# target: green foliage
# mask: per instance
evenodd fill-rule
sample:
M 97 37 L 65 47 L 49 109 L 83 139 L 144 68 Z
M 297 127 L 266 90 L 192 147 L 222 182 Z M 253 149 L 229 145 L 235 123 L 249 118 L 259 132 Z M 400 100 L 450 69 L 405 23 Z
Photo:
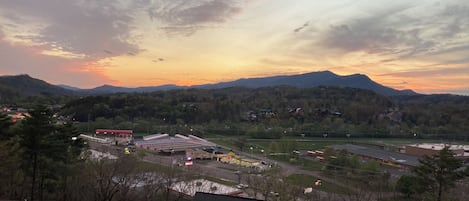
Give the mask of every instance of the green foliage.
M 205 90 L 200 89 L 177 90 L 149 93 L 117 94 L 105 96 L 90 96 L 74 100 L 67 103 L 62 110 L 62 114 L 71 115 L 79 122 L 97 121 L 96 125 L 91 123 L 91 131 L 103 125 L 109 128 L 133 128 L 136 132 L 147 133 L 154 133 L 161 132 L 160 128 L 147 125 L 207 125 L 207 132 L 225 135 L 248 135 L 254 138 L 276 139 L 281 137 L 285 129 L 292 129 L 287 135 L 322 136 L 326 131 L 330 137 L 338 136 L 343 137 L 346 133 L 350 133 L 355 137 L 363 136 L 368 137 L 388 137 L 392 136 L 403 137 L 410 136 L 414 133 L 418 133 L 418 137 L 445 137 L 450 134 L 458 139 L 469 139 L 469 135 L 464 134 L 468 128 L 469 116 L 465 115 L 469 112 L 469 98 L 459 97 L 449 97 L 438 99 L 424 98 L 420 96 L 396 97 L 392 99 L 369 91 L 359 89 L 328 87 L 304 88 L 283 87 L 269 87 L 256 89 L 234 88 Z M 251 124 L 251 126 L 232 129 L 233 125 Z M 259 125 L 264 129 L 251 129 Z M 211 125 L 231 125 L 220 127 Z
M 360 162 L 359 162 L 357 157 L 350 158 L 349 154 L 346 150 L 342 150 L 335 156 L 337 157 L 333 159 L 327 164 L 326 168 L 328 169 L 335 170 L 341 170 L 345 168 L 350 169 L 355 169 L 360 167 Z
M 432 156 L 425 156 L 421 159 L 419 159 L 420 164 L 412 170 L 416 175 L 420 184 L 424 190 L 430 192 L 434 192 L 437 200 L 439 201 L 443 199 L 444 193 L 449 188 L 454 186 L 455 182 L 464 177 L 465 175 L 462 168 L 462 161 L 454 157 L 454 153 L 448 148 L 450 147 L 446 147 L 440 151 L 438 155 Z
M 324 153 L 323 155 L 325 159 L 329 160 L 333 157 L 335 157 L 336 153 L 335 149 L 330 147 L 326 147 L 328 148 L 325 148 Z
M 298 148 L 298 144 L 296 141 L 292 140 L 274 140 L 270 142 L 269 149 L 268 151 L 272 153 L 284 153 L 290 155 L 291 155 L 292 151 L 297 150 Z
M 348 184 L 353 185 L 360 188 L 369 190 L 382 191 L 386 189 L 389 189 L 390 185 L 389 186 L 390 173 L 386 171 L 381 171 L 381 165 L 376 161 L 371 160 L 369 161 L 362 161 L 359 157 L 355 155 L 351 156 L 346 150 L 341 150 L 333 157 L 328 158 L 329 162 L 326 164 L 324 172 L 330 176 L 339 177 L 346 181 Z
M 44 191 L 57 190 L 58 184 L 60 180 L 73 174 L 72 169 L 74 164 L 79 161 L 78 157 L 85 147 L 83 141 L 79 140 L 72 140 L 72 137 L 79 135 L 70 122 L 66 122 L 60 125 L 57 125 L 52 112 L 44 106 L 37 106 L 29 112 L 31 116 L 26 118 L 22 124 L 18 133 L 19 139 L 18 143 L 21 155 L 21 166 L 29 185 L 30 191 L 28 197 L 33 200 L 39 195 L 39 199 L 43 199 Z
M 397 191 L 403 194 L 408 198 L 409 198 L 413 195 L 422 193 L 424 190 L 422 186 L 421 185 L 420 178 L 417 177 L 412 175 L 402 175 L 397 182 L 395 188 Z
M 380 170 L 381 166 L 379 162 L 374 160 L 371 160 L 364 163 L 361 163 L 360 166 L 361 169 L 369 171 L 376 172 Z
M 244 149 L 247 145 L 247 138 L 245 137 L 238 137 L 238 138 L 234 140 L 234 146 L 241 151 L 243 151 L 243 147 Z
M 2 112 L 0 112 L 0 141 L 2 140 L 6 140 L 10 138 L 11 136 L 11 134 L 9 130 L 10 126 L 13 125 L 10 118 L 4 113 Z
M 205 90 L 196 89 L 156 92 L 148 94 L 119 94 L 108 96 L 90 96 L 72 101 L 64 106 L 62 114 L 71 115 L 80 122 L 97 121 L 102 122 L 102 118 L 116 120 L 111 124 L 107 123 L 106 126 L 115 127 L 124 121 L 134 121 L 141 119 L 159 124 L 211 124 L 215 121 L 220 124 L 243 123 L 250 123 L 254 125 L 262 125 L 264 129 L 247 129 L 249 136 L 257 138 L 278 138 L 282 136 L 285 127 L 295 127 L 295 133 L 322 133 L 326 130 L 337 130 L 341 132 L 354 127 L 349 125 L 365 122 L 377 122 L 376 117 L 387 108 L 393 105 L 389 99 L 365 90 L 353 89 L 344 89 L 331 87 L 325 88 L 312 88 L 302 89 L 290 87 L 272 87 L 256 89 L 236 88 Z M 366 106 L 362 113 L 356 111 L 357 104 Z M 223 128 L 226 132 L 240 134 L 239 132 L 233 132 L 231 128 Z M 276 129 L 279 124 L 283 127 Z M 309 122 L 321 122 L 312 124 Z
M 255 127 L 249 130 L 248 129 L 247 135 L 255 139 L 280 139 L 282 134 L 282 132 L 277 129 L 267 129 L 262 126 L 259 125 Z
M 2 160 L 0 167 L 0 199 L 5 198 L 13 198 L 22 191 L 22 180 L 23 174 L 20 170 L 21 159 L 20 156 L 21 151 L 16 141 L 13 137 L 10 127 L 13 125 L 10 118 L 2 112 L 0 112 L 0 157 Z
M 322 191 L 335 193 L 342 194 L 349 194 L 353 193 L 353 191 L 344 186 L 340 186 L 336 184 L 323 181 L 322 181 L 320 186 L 315 186 L 314 182 L 318 179 L 314 177 L 309 175 L 299 174 L 292 174 L 286 178 L 287 182 L 292 183 L 290 184 L 297 185 L 303 187 L 312 187 L 315 189 Z
M 140 158 L 144 158 L 146 155 L 147 157 L 147 155 L 146 151 L 140 149 L 138 150 L 137 151 L 137 156 Z

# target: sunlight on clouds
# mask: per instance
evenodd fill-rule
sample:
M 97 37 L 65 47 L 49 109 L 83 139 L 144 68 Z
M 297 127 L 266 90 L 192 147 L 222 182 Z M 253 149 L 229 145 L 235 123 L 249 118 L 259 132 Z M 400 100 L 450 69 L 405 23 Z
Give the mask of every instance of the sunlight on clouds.
M 68 76 L 55 76 L 54 81 L 71 85 L 92 83 L 82 79 L 91 79 L 95 83 L 134 86 L 170 84 L 191 85 L 229 81 L 243 78 L 303 73 L 330 70 L 339 75 L 364 74 L 384 85 L 400 89 L 410 88 L 423 93 L 450 90 L 455 91 L 467 88 L 469 63 L 469 26 L 463 22 L 469 21 L 469 2 L 458 0 L 439 2 L 435 0 L 413 2 L 396 0 L 383 7 L 380 1 L 320 1 L 300 0 L 293 2 L 278 0 L 258 0 L 254 1 L 232 0 L 222 2 L 207 0 L 200 1 L 194 0 L 114 1 L 110 0 L 94 1 L 63 1 L 45 0 L 41 1 L 0 1 L 0 48 L 11 56 L 3 56 L 3 63 L 8 69 L 0 69 L 2 73 L 29 73 L 42 76 L 54 73 Z M 81 78 L 64 79 L 73 73 Z M 26 58 L 19 61 L 11 58 Z
M 42 51 L 42 54 L 51 56 L 55 56 L 60 57 L 72 59 L 83 59 L 87 56 L 84 54 L 78 54 L 61 50 L 59 49 L 54 49 L 50 50 L 46 50 Z

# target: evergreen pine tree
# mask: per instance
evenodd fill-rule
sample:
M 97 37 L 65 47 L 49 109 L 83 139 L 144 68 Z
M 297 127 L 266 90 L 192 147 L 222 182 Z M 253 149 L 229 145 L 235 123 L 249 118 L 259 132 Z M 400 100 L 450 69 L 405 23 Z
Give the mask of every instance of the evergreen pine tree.
M 422 186 L 427 191 L 436 193 L 436 201 L 442 201 L 444 192 L 454 185 L 456 181 L 464 177 L 464 174 L 462 166 L 462 161 L 454 157 L 454 153 L 448 148 L 450 147 L 445 147 L 440 151 L 438 155 L 430 156 L 425 156 L 419 160 L 420 165 L 414 168 L 414 172 L 419 180 Z

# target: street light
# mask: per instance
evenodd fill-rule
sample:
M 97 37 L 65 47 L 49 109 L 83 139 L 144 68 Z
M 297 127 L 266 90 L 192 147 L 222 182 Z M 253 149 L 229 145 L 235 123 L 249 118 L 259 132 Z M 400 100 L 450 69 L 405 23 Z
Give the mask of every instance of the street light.
M 250 149 L 251 153 L 251 158 L 253 155 L 253 147 L 251 145 Z
M 241 171 L 237 170 L 239 171 L 236 171 L 235 173 L 238 177 L 238 184 L 242 183 L 241 182 Z
M 170 151 L 171 161 L 170 167 L 173 167 L 174 161 L 173 155 L 175 151 L 173 150 L 175 149 L 171 149 Z

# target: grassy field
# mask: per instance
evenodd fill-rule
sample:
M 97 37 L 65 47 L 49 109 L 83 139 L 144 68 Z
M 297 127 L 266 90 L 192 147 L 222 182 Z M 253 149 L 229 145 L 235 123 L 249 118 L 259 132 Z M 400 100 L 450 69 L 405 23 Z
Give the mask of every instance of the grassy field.
M 265 152 L 272 152 L 269 149 L 272 142 L 289 142 L 295 141 L 297 151 L 298 150 L 311 150 L 322 149 L 329 145 L 348 143 L 345 141 L 335 141 L 337 140 L 331 141 L 322 140 L 288 139 L 280 139 L 276 140 L 266 139 L 248 139 L 243 149 L 246 152 L 251 152 L 250 147 L 254 147 L 253 148 L 252 152 L 257 154 L 262 153 L 261 149 Z M 222 145 L 230 147 L 236 148 L 235 143 L 236 138 L 210 138 L 209 141 Z
M 317 178 L 314 177 L 309 175 L 299 174 L 294 174 L 287 177 L 287 181 L 294 185 L 297 185 L 303 187 L 312 187 L 315 189 L 322 191 L 335 193 L 342 194 L 348 194 L 353 193 L 353 191 L 345 187 L 340 186 L 330 183 L 322 181 L 320 186 L 313 185 L 317 179 Z
M 453 144 L 457 143 L 464 144 L 468 144 L 468 142 L 456 142 L 440 140 L 419 139 L 409 138 L 322 138 L 304 137 L 306 138 L 301 138 L 271 139 L 248 139 L 243 149 L 246 152 L 251 152 L 250 147 L 253 147 L 252 153 L 261 153 L 261 149 L 265 152 L 270 152 L 269 148 L 272 142 L 291 142 L 295 141 L 296 149 L 299 150 L 312 150 L 323 149 L 327 146 L 337 144 L 344 144 L 349 143 L 369 145 L 380 146 L 392 148 L 397 148 L 407 144 L 428 143 L 449 143 Z M 238 139 L 234 137 L 224 137 L 222 138 L 208 138 L 208 140 L 221 145 L 232 147 L 236 149 L 235 142 Z
M 272 155 L 274 156 L 269 156 L 269 158 L 279 161 L 286 162 L 290 164 L 299 166 L 303 169 L 311 171 L 318 171 L 322 170 L 323 165 L 324 164 L 318 161 L 309 160 L 301 157 L 293 157 L 293 158 L 288 155 Z

